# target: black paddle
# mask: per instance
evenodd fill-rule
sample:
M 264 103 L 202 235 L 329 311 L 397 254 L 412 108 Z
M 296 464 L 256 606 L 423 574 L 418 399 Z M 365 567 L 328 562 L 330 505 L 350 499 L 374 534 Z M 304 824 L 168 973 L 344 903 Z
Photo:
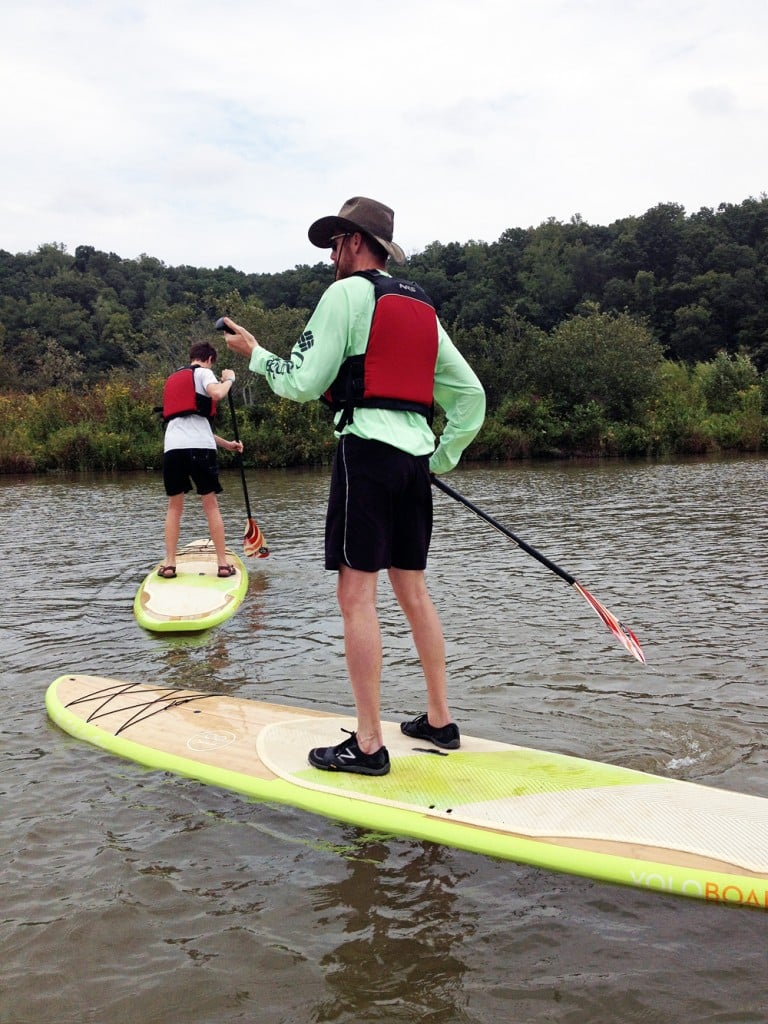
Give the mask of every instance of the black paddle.
M 258 557 L 263 558 L 269 556 L 269 550 L 261 530 L 252 516 L 244 469 L 244 463 L 242 453 L 238 453 L 238 459 L 241 475 L 243 493 L 248 517 L 243 539 L 243 546 L 245 554 L 250 557 Z M 229 388 L 228 397 L 232 421 L 232 427 L 235 441 L 239 442 L 237 423 L 232 393 L 232 388 Z
M 646 659 L 639 642 L 633 632 L 625 626 L 572 576 L 481 509 L 442 480 L 432 475 L 433 485 L 469 509 L 498 531 L 510 539 L 519 547 L 557 575 L 580 593 L 628 652 L 642 663 L 646 664 Z

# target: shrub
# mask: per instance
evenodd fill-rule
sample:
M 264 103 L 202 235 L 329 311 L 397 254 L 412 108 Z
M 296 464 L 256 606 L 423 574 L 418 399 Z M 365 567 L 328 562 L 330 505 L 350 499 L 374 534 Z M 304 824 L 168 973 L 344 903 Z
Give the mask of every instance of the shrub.
M 648 427 L 644 425 L 636 424 L 611 423 L 605 433 L 603 439 L 603 447 L 605 455 L 612 455 L 624 457 L 635 457 L 648 454 L 652 449 L 652 441 Z
M 522 429 L 505 423 L 497 417 L 492 417 L 487 420 L 467 454 L 472 458 L 479 460 L 487 460 L 504 461 L 529 457 L 531 453 L 530 438 Z
M 714 413 L 727 413 L 735 411 L 740 405 L 740 396 L 749 388 L 758 385 L 759 379 L 758 372 L 748 356 L 742 354 L 730 355 L 721 350 L 711 362 L 697 364 L 694 375 L 709 410 Z
M 597 455 L 603 453 L 603 438 L 609 429 L 602 406 L 599 402 L 593 400 L 586 403 L 575 405 L 570 416 L 564 423 L 563 440 L 569 451 L 579 455 Z
M 96 456 L 93 441 L 93 433 L 87 424 L 80 425 L 68 425 L 60 428 L 52 433 L 49 438 L 47 447 L 49 468 L 80 471 L 95 469 Z

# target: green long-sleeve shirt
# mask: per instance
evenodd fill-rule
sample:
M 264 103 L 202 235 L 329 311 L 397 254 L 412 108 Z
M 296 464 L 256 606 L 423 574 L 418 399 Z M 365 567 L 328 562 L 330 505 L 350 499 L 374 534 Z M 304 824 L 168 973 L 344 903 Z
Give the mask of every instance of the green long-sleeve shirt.
M 252 371 L 264 375 L 271 389 L 280 396 L 300 402 L 318 399 L 334 381 L 344 360 L 349 356 L 363 353 L 366 348 L 375 302 L 373 285 L 365 278 L 352 276 L 336 282 L 325 291 L 289 358 L 284 359 L 261 347 L 254 349 L 249 365 Z M 435 436 L 423 415 L 412 412 L 356 407 L 353 420 L 342 432 L 384 442 L 414 455 L 430 454 L 430 470 L 437 474 L 448 472 L 456 466 L 463 451 L 479 431 L 485 416 L 485 393 L 476 375 L 438 321 L 438 348 L 434 384 L 434 401 L 445 411 L 447 423 L 435 449 Z

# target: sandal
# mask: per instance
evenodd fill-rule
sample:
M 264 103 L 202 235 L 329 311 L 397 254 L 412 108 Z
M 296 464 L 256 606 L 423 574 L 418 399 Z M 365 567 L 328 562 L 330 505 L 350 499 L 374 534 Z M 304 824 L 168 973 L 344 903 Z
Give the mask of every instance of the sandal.
M 165 579 L 172 579 L 176 577 L 176 567 L 172 565 L 161 565 L 157 571 L 158 576 Z
M 231 577 L 235 575 L 237 570 L 236 570 L 235 566 L 231 564 L 225 565 L 218 565 L 218 578 L 227 578 Z

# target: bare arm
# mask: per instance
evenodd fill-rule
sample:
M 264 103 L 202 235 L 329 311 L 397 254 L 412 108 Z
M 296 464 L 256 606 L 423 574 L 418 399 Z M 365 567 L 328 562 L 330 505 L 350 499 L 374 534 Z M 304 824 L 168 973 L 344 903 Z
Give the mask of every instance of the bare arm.
M 230 441 L 214 434 L 214 439 L 217 445 L 217 446 L 229 451 L 236 451 L 242 453 L 243 449 L 243 443 L 240 441 Z
M 230 369 L 223 369 L 220 382 L 209 384 L 206 389 L 208 396 L 218 402 L 223 400 L 228 395 L 235 380 L 235 373 Z

